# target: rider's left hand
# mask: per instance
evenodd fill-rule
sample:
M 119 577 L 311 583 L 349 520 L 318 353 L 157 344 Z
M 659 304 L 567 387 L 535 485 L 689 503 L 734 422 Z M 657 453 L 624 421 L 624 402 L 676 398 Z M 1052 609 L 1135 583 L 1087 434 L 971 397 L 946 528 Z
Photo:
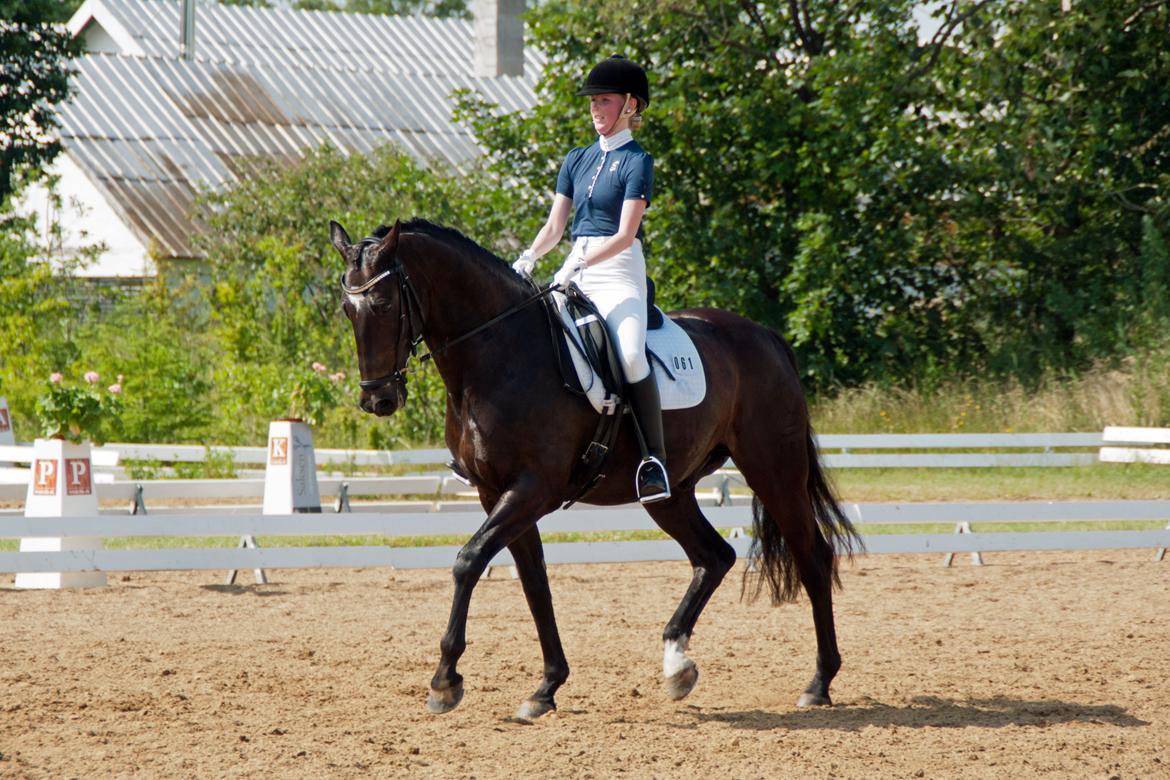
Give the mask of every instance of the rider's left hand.
M 570 255 L 561 268 L 554 276 L 553 282 L 554 286 L 564 287 L 585 268 L 585 264 L 579 256 Z

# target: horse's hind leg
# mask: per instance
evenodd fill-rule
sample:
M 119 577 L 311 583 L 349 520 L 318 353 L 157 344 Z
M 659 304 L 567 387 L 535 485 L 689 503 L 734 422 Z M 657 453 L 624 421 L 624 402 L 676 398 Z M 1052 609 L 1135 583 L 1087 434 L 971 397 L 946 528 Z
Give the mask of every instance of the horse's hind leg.
M 796 577 L 807 593 L 812 607 L 817 645 L 817 664 L 814 676 L 798 700 L 798 706 L 831 705 L 829 687 L 841 664 L 835 629 L 832 602 L 836 553 L 818 526 L 813 504 L 816 498 L 809 493 L 808 469 L 817 467 L 808 461 L 809 453 L 806 442 L 789 445 L 772 442 L 755 449 L 753 458 L 742 451 L 733 452 L 733 458 L 760 502 L 755 511 L 755 535 L 761 547 L 763 572 L 759 576 L 771 576 L 773 601 L 791 600 L 797 597 Z
M 657 524 L 682 546 L 693 568 L 692 581 L 680 604 L 664 629 L 664 678 L 667 692 L 671 699 L 679 700 L 688 695 L 698 681 L 697 668 L 686 652 L 695 625 L 703 609 L 726 574 L 734 565 L 736 558 L 735 550 L 724 540 L 703 515 L 694 494 L 694 485 L 678 487 L 672 499 L 645 505 L 647 510 Z
M 532 719 L 556 709 L 554 694 L 568 677 L 569 669 L 563 650 L 556 624 L 539 531 L 534 525 L 509 545 L 538 633 L 544 661 L 544 673 L 541 685 L 531 697 L 522 703 L 516 713 L 517 717 Z

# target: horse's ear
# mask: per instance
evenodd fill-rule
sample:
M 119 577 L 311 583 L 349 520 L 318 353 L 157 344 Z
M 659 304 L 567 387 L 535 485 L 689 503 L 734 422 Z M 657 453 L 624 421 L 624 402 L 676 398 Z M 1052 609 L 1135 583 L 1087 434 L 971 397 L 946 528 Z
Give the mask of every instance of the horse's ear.
M 391 257 L 396 252 L 400 231 L 400 220 L 396 220 L 394 226 L 381 241 L 377 248 L 376 253 L 379 260 L 386 257 Z
M 350 237 L 342 226 L 335 221 L 330 220 L 330 238 L 332 244 L 342 256 L 342 257 L 348 261 L 348 251 L 352 243 Z

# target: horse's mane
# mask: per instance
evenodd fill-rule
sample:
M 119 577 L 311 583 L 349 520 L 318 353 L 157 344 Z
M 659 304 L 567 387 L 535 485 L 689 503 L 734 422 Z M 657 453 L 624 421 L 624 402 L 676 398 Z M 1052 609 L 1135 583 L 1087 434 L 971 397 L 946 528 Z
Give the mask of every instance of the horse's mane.
M 508 263 L 455 228 L 438 224 L 422 218 L 413 218 L 400 224 L 400 231 L 405 232 L 420 233 L 439 240 L 445 243 L 454 245 L 474 260 L 493 272 L 496 276 L 519 289 L 523 289 L 523 283 L 520 277 L 513 271 Z M 390 232 L 391 227 L 383 225 L 374 230 L 373 238 L 381 239 Z

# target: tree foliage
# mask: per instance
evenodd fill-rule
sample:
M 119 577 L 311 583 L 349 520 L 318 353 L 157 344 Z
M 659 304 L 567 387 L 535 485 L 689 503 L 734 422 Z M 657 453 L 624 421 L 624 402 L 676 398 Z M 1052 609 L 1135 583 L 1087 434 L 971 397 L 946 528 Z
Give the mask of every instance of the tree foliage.
M 78 45 L 63 27 L 54 23 L 66 9 L 65 4 L 56 0 L 10 0 L 0 20 L 0 213 L 16 188 L 18 177 L 30 172 L 35 174 L 60 151 L 60 144 L 52 135 L 58 123 L 53 108 L 69 95 L 70 58 L 79 53 Z
M 439 18 L 471 19 L 471 14 L 467 0 L 293 0 L 291 4 L 293 8 L 298 10 L 337 11 L 367 14 L 413 16 L 423 16 Z M 266 7 L 273 7 L 280 4 L 275 0 L 218 0 L 225 5 L 240 5 Z
M 232 189 L 208 195 L 203 202 L 208 229 L 198 241 L 210 264 L 209 308 L 211 332 L 222 357 L 213 372 L 213 383 L 222 400 L 218 405 L 232 424 L 257 432 L 273 418 L 286 416 L 295 379 L 316 362 L 349 373 L 350 396 L 329 424 L 346 432 L 344 444 L 400 445 L 439 437 L 446 402 L 434 370 L 420 371 L 411 383 L 411 415 L 396 415 L 384 429 L 373 426 L 356 411 L 356 360 L 351 327 L 341 312 L 339 278 L 344 266 L 329 241 L 329 220 L 337 220 L 356 236 L 372 232 L 378 226 L 417 215 L 456 227 L 484 245 L 506 254 L 517 251 L 517 235 L 532 235 L 536 222 L 517 223 L 514 207 L 499 180 L 478 170 L 452 171 L 435 162 L 427 169 L 391 146 L 365 157 L 323 146 L 294 166 L 266 165 Z M 373 439 L 357 436 L 370 430 Z
M 1027 372 L 1046 366 L 1070 366 L 1123 348 L 1135 304 L 1124 281 L 1149 270 L 1142 250 L 1142 217 L 1158 236 L 1165 231 L 1170 109 L 1170 55 L 1164 47 L 1168 4 L 1105 0 L 1061 12 L 1059 3 L 997 3 L 961 0 L 940 4 L 937 35 L 918 40 L 911 0 L 873 0 L 764 3 L 705 0 L 606 2 L 552 0 L 529 12 L 531 37 L 549 56 L 537 107 L 529 114 L 498 117 L 493 107 L 468 96 L 460 109 L 492 152 L 495 164 L 527 184 L 522 198 L 547 202 L 557 166 L 569 147 L 591 141 L 585 104 L 572 94 L 584 73 L 602 56 L 621 51 L 649 68 L 653 99 L 641 137 L 656 161 L 656 199 L 647 215 L 649 259 L 663 299 L 679 305 L 714 304 L 738 310 L 781 330 L 798 348 L 807 377 L 820 384 L 931 374 L 945 365 Z

